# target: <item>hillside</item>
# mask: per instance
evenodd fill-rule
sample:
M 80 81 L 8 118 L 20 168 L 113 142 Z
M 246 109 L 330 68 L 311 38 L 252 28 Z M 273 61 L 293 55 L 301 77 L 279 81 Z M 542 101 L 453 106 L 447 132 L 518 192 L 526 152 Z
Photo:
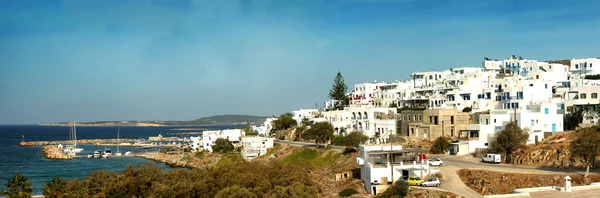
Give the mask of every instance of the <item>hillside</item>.
M 78 122 L 77 125 L 80 126 L 184 126 L 188 125 L 189 126 L 193 125 L 197 126 L 204 125 L 226 125 L 245 124 L 247 123 L 255 125 L 259 125 L 263 123 L 267 117 L 265 116 L 241 115 L 217 115 L 213 116 L 200 118 L 194 120 L 186 121 L 107 121 L 85 122 Z M 66 122 L 60 122 L 62 123 L 42 124 L 40 125 L 55 126 L 66 126 L 70 123 Z

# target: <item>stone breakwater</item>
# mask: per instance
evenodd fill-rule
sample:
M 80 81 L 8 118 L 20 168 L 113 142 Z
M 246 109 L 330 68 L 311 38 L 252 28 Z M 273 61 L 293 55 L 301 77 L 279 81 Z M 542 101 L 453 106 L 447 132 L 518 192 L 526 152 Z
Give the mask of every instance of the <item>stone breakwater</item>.
M 48 146 L 44 146 L 41 151 L 45 158 L 49 159 L 62 160 L 68 160 L 73 158 L 61 151 L 60 150 L 56 145 L 46 145 Z
M 198 168 L 206 168 L 214 166 L 221 159 L 222 155 L 217 153 L 206 153 L 200 156 L 195 156 L 195 153 L 188 153 L 168 154 L 157 152 L 147 152 L 135 154 L 135 156 L 156 161 L 166 164 L 173 167 Z
M 87 139 L 83 139 L 81 140 L 77 140 L 77 144 L 115 144 L 120 142 L 127 143 L 132 143 L 138 141 L 137 139 Z M 53 145 L 64 144 L 62 145 L 74 144 L 74 140 L 62 140 L 58 141 L 35 141 L 27 142 L 23 141 L 18 145 L 21 146 L 38 146 Z

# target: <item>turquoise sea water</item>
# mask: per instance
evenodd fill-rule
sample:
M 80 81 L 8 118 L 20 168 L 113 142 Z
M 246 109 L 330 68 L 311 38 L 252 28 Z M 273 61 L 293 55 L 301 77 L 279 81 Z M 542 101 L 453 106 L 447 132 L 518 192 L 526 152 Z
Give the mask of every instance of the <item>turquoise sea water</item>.
M 158 166 L 166 170 L 171 169 L 167 165 L 136 157 L 131 157 L 127 156 L 104 159 L 92 159 L 85 157 L 87 153 L 91 153 L 95 150 L 102 150 L 106 147 L 98 147 L 91 145 L 80 145 L 85 150 L 77 155 L 83 156 L 72 160 L 51 160 L 45 159 L 41 153 L 41 146 L 29 147 L 21 147 L 17 145 L 21 140 L 23 135 L 26 141 L 59 140 L 64 140 L 69 138 L 69 127 L 22 125 L 5 125 L 0 127 L 0 185 L 0 189 L 5 189 L 4 185 L 11 176 L 16 173 L 20 173 L 32 180 L 33 195 L 42 195 L 44 185 L 54 177 L 62 177 L 68 179 L 78 178 L 83 179 L 92 172 L 98 170 L 117 171 L 121 171 L 130 164 L 137 165 L 150 163 Z M 178 128 L 202 128 L 213 129 L 228 128 L 232 126 L 187 127 L 120 127 L 120 138 L 146 138 L 160 134 L 164 136 L 172 136 L 189 137 L 189 135 L 179 135 L 178 133 L 183 131 L 172 130 Z M 77 139 L 105 139 L 117 137 L 117 127 L 77 127 Z M 129 150 L 136 152 L 144 152 L 144 150 L 137 150 L 130 147 L 119 147 L 122 153 Z M 107 147 L 116 153 L 117 147 Z

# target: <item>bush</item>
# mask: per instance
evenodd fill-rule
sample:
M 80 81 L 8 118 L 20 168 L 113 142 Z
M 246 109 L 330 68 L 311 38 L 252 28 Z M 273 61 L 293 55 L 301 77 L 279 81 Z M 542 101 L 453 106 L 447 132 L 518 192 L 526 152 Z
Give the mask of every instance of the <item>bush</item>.
M 576 111 L 568 114 L 564 114 L 563 118 L 564 122 L 564 130 L 575 130 L 578 126 L 583 120 L 583 115 L 582 111 Z
M 431 152 L 434 154 L 441 154 L 445 153 L 448 149 L 450 145 L 449 140 L 447 137 L 440 137 L 438 138 L 437 138 L 431 148 Z
M 513 122 L 507 124 L 505 129 L 496 134 L 496 139 L 492 142 L 490 146 L 492 151 L 497 153 L 510 155 L 515 149 L 526 144 L 529 137 L 529 134 L 526 132 Z
M 472 108 L 470 107 L 466 107 L 461 111 L 464 112 L 471 112 L 472 110 Z
M 216 152 L 221 152 L 223 153 L 233 151 L 234 149 L 233 145 L 227 140 L 222 138 L 217 138 L 219 139 L 215 140 L 215 145 L 212 146 L 213 151 Z
M 392 186 L 392 187 L 385 191 L 380 197 L 383 198 L 400 197 L 402 198 L 408 195 L 409 188 L 409 184 L 406 181 L 402 180 L 397 180 Z
M 354 189 L 351 188 L 345 189 L 337 194 L 341 197 L 348 197 L 355 194 L 358 194 L 358 191 Z
M 347 147 L 358 147 L 359 145 L 360 144 L 365 142 L 370 138 L 362 133 L 364 132 L 358 131 L 354 131 L 349 134 L 343 137 L 343 145 Z
M 344 136 L 340 135 L 335 135 L 333 138 L 331 143 L 334 145 L 339 146 L 345 145 L 344 144 Z

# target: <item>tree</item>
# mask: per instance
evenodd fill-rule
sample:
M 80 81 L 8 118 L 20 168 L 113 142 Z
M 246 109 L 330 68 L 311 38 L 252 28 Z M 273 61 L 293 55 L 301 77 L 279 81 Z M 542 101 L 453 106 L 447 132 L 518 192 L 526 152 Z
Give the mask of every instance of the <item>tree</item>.
M 49 198 L 60 197 L 65 197 L 66 190 L 66 186 L 67 182 L 64 180 L 58 177 L 54 177 L 51 181 L 51 182 L 46 183 L 44 188 L 43 193 L 44 196 Z
M 303 138 L 310 140 L 315 140 L 315 142 L 318 149 L 319 142 L 323 143 L 328 141 L 332 139 L 334 130 L 333 126 L 328 122 L 319 122 L 315 123 L 304 133 Z
M 215 145 L 212 146 L 213 151 L 218 152 L 224 152 L 222 153 L 233 151 L 234 149 L 233 145 L 227 140 L 222 138 L 219 138 L 215 140 Z
M 386 190 L 380 197 L 383 198 L 393 198 L 397 197 L 402 198 L 407 196 L 409 191 L 409 185 L 406 181 L 402 180 L 397 180 L 392 186 L 392 187 Z
M 365 135 L 360 131 L 354 131 L 343 137 L 343 145 L 347 147 L 351 147 L 355 148 L 359 146 L 359 144 L 366 142 L 369 138 L 369 137 Z
M 246 126 L 243 130 L 246 136 L 258 135 L 258 132 L 254 132 L 254 131 L 253 127 L 248 125 L 249 126 Z
M 295 121 L 291 113 L 284 113 L 286 114 L 281 114 L 278 119 L 273 121 L 272 124 L 273 124 L 273 128 L 277 130 L 284 130 L 297 125 L 296 119 Z
M 329 92 L 329 98 L 337 101 L 336 102 L 335 108 L 338 109 L 342 109 L 343 105 L 347 104 L 348 99 L 346 95 L 347 91 L 347 86 L 344 81 L 344 79 L 341 73 L 339 72 L 338 72 L 335 78 L 334 83 L 332 87 Z
M 448 149 L 450 145 L 450 141 L 449 138 L 445 137 L 438 137 L 434 142 L 434 143 L 431 148 L 431 152 L 434 154 L 440 154 L 445 153 Z
M 257 195 L 251 192 L 246 188 L 242 188 L 236 185 L 229 187 L 227 187 L 219 191 L 215 196 L 215 198 L 255 198 L 258 196 Z
M 579 125 L 579 124 L 583 122 L 583 113 L 581 110 L 577 110 L 573 112 L 568 114 L 564 114 L 563 118 L 564 122 L 564 129 L 567 130 L 575 130 Z
M 9 198 L 23 198 L 32 197 L 31 194 L 32 193 L 31 180 L 25 177 L 24 175 L 20 174 L 16 174 L 11 178 L 9 179 L 5 185 L 8 189 L 9 190 L 2 190 L 1 195 L 5 195 Z
M 389 108 L 397 108 L 397 106 L 398 108 L 397 103 L 391 103 L 389 106 Z
M 526 144 L 529 137 L 529 134 L 513 122 L 507 124 L 505 129 L 496 134 L 496 139 L 491 145 L 491 149 L 499 153 L 503 153 L 509 155 L 517 148 Z
M 464 112 L 471 112 L 472 110 L 472 108 L 470 107 L 466 107 L 461 111 Z
M 309 126 L 310 124 L 310 119 L 306 117 L 304 117 L 301 122 L 301 125 Z
M 307 130 L 307 126 L 306 125 L 302 125 L 300 126 L 295 129 L 295 133 L 296 139 L 303 139 L 303 137 L 302 137 L 305 131 Z
M 331 144 L 338 146 L 340 146 L 344 145 L 344 139 L 343 141 L 344 137 L 341 135 L 334 135 L 334 137 L 332 139 Z
M 587 170 L 585 176 L 586 178 L 588 175 L 590 166 L 595 168 L 596 159 L 599 154 L 600 156 L 600 132 L 596 132 L 595 129 L 591 129 L 582 132 L 578 132 L 578 136 L 575 140 L 571 142 L 570 146 L 571 154 L 571 158 L 572 160 L 579 157 L 583 160 L 583 164 L 587 166 Z

